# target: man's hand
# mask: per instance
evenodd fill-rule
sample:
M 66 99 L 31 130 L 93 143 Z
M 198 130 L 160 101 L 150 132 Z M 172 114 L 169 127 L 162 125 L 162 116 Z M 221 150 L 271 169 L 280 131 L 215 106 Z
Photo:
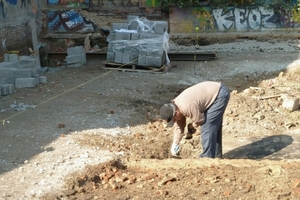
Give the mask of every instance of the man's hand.
M 177 157 L 179 156 L 180 148 L 180 146 L 178 144 L 174 143 L 173 143 L 171 147 L 171 152 L 172 156 Z
M 189 123 L 187 127 L 188 128 L 188 132 L 189 134 L 193 134 L 197 131 L 196 130 L 192 124 L 193 123 Z

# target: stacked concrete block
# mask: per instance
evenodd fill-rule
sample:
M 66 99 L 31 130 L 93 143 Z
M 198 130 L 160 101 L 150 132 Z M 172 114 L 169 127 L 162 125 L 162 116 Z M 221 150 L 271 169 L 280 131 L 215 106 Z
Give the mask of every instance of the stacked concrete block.
M 15 88 L 14 84 L 2 84 L 1 86 L 1 90 L 0 94 L 3 96 L 14 93 L 15 89 Z
M 47 83 L 47 77 L 45 76 L 39 76 L 39 83 Z
M 167 56 L 164 42 L 169 42 L 164 38 L 166 38 L 168 23 L 163 21 L 151 21 L 144 18 L 140 18 L 136 16 L 127 16 L 127 23 L 112 23 L 110 34 L 108 39 L 107 62 L 111 63 L 128 64 L 133 64 L 141 66 L 154 67 L 160 67 L 166 63 L 166 56 Z
M 16 54 L 5 54 L 4 57 L 4 62 L 0 62 L 0 91 L 1 91 L 0 95 L 4 96 L 15 92 L 15 88 L 35 87 L 36 85 L 40 83 L 38 67 L 38 60 L 36 57 L 30 56 L 19 56 Z
M 36 85 L 36 78 L 18 78 L 15 80 L 15 84 L 16 88 L 20 88 L 33 87 Z
M 69 47 L 67 50 L 67 54 L 68 54 L 66 58 L 67 67 L 80 67 L 86 65 L 86 54 L 83 46 L 77 46 L 75 47 Z
M 17 54 L 5 54 L 4 57 L 4 62 L 11 62 L 18 61 L 19 58 Z

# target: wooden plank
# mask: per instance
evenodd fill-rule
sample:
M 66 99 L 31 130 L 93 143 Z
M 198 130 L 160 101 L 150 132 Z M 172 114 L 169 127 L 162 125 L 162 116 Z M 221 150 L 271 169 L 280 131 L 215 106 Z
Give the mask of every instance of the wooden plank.
M 163 66 L 159 68 L 155 67 L 145 66 L 141 66 L 129 64 L 107 63 L 109 62 L 104 61 L 103 63 L 102 61 L 102 69 L 116 70 L 119 71 L 137 72 L 155 73 L 165 73 L 171 68 L 171 64 L 167 65 L 163 65 Z

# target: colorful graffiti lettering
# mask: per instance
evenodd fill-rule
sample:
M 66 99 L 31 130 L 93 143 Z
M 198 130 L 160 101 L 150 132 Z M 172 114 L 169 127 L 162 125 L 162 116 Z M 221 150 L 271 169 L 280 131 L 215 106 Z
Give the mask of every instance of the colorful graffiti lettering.
M 95 31 L 93 23 L 89 23 L 84 20 L 84 19 L 77 11 L 73 10 L 67 11 L 54 10 L 48 12 L 48 31 L 51 32 L 71 32 L 84 31 L 88 31 L 92 32 Z
M 283 28 L 294 28 L 295 24 L 295 22 L 292 16 L 292 12 L 290 11 L 288 11 L 281 7 L 279 7 L 278 10 L 278 22 L 280 27 Z
M 71 7 L 75 7 L 88 8 L 89 6 L 89 4 L 90 0 L 47 0 L 48 6 L 58 6 Z
M 7 3 L 8 1 L 8 3 L 13 5 L 17 5 L 18 1 L 16 0 L 6 0 Z
M 183 32 L 194 32 L 194 27 L 199 27 L 201 31 L 213 30 L 220 31 L 248 31 L 269 30 L 289 28 L 296 28 L 300 27 L 300 11 L 294 8 L 292 10 L 288 10 L 281 7 L 268 8 L 260 6 L 254 7 L 234 7 L 220 8 L 214 9 L 210 7 L 200 8 L 183 9 L 179 9 L 173 8 L 172 12 L 170 16 L 172 29 L 173 31 L 178 33 Z

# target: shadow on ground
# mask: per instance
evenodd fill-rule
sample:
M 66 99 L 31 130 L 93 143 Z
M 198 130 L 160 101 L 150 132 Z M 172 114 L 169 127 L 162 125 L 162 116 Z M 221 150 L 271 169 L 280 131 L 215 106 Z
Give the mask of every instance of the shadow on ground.
M 266 137 L 260 140 L 234 149 L 224 154 L 223 157 L 229 159 L 260 159 L 265 158 L 273 154 L 275 154 L 286 147 L 292 144 L 293 143 L 293 139 L 291 136 L 287 135 L 274 135 L 276 136 L 272 136 Z

